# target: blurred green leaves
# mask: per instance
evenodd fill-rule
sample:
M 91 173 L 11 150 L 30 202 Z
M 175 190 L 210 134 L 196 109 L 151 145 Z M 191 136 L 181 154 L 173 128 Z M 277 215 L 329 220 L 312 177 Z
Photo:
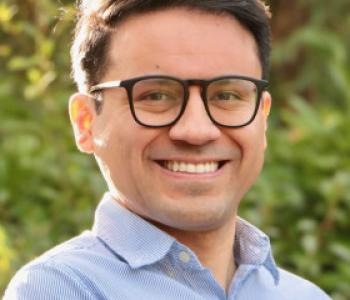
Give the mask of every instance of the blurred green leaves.
M 90 226 L 93 216 L 94 208 L 104 189 L 104 184 L 92 159 L 76 152 L 66 109 L 69 96 L 74 90 L 69 68 L 69 45 L 72 37 L 73 5 L 71 1 L 62 2 L 50 1 L 28 1 L 2 1 L 0 8 L 0 134 L 0 267 L 0 294 L 15 271 L 24 263 L 55 244 L 72 236 L 82 229 Z
M 350 6 L 348 1 L 297 1 L 293 4 L 288 4 L 299 11 L 304 17 L 284 30 L 289 33 L 278 31 L 278 21 L 273 29 L 279 34 L 275 39 L 272 58 L 272 75 L 271 82 L 274 108 L 269 128 L 269 144 L 265 168 L 261 177 L 253 190 L 249 193 L 241 211 L 247 218 L 264 228 L 271 235 L 278 262 L 286 268 L 309 279 L 318 284 L 337 300 L 350 299 L 349 255 L 350 251 L 350 119 L 350 43 L 348 27 Z M 282 13 L 284 6 L 282 1 L 273 1 L 279 9 L 275 14 Z
M 266 155 L 266 164 L 261 177 L 242 203 L 240 214 L 260 227 L 270 235 L 277 260 L 280 265 L 317 283 L 337 300 L 350 300 L 350 109 L 350 2 L 346 0 L 327 1 L 329 0 L 291 1 L 271 0 L 274 17 L 273 27 L 274 35 L 271 82 L 273 106 L 268 133 L 269 146 Z M 75 13 L 73 1 L 33 0 L 3 0 L 0 5 L 0 268 L 0 294 L 16 270 L 26 262 L 58 243 L 91 226 L 95 205 L 106 188 L 92 158 L 81 154 L 75 148 L 66 109 L 68 99 L 74 88 L 70 74 L 69 50 Z
M 13 256 L 13 252 L 9 247 L 7 242 L 7 238 L 5 232 L 1 226 L 0 227 L 0 273 L 3 274 L 8 274 L 10 271 L 10 262 Z

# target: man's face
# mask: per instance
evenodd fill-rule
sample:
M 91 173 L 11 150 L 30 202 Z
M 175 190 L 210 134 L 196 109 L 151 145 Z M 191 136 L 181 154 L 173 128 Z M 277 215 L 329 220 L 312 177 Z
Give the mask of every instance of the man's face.
M 205 110 L 198 86 L 192 86 L 186 109 L 180 120 L 170 128 L 146 128 L 137 124 L 130 113 L 126 91 L 122 88 L 112 89 L 104 91 L 104 102 L 101 114 L 93 116 L 91 133 L 92 151 L 96 157 L 112 192 L 123 205 L 143 217 L 176 229 L 189 230 L 206 230 L 218 228 L 232 221 L 242 197 L 254 181 L 262 168 L 265 145 L 266 118 L 261 107 L 253 123 L 240 129 L 228 129 L 218 127 L 211 122 Z M 262 73 L 253 36 L 232 17 L 226 17 L 182 9 L 172 9 L 131 17 L 124 21 L 112 35 L 107 72 L 102 81 L 121 80 L 151 74 L 169 75 L 184 79 L 195 78 L 207 79 L 224 75 L 242 75 L 260 79 Z M 187 167 L 186 172 L 175 172 L 169 169 L 176 162 Z M 199 166 L 205 173 L 192 173 L 190 169 Z M 265 105 L 270 103 L 268 93 L 263 94 Z

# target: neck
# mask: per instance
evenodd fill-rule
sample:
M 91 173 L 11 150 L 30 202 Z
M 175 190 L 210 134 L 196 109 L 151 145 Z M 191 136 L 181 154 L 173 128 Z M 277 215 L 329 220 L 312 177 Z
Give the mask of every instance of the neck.
M 155 225 L 174 237 L 180 242 L 188 247 L 196 254 L 202 265 L 209 269 L 220 286 L 227 291 L 232 280 L 235 270 L 234 256 L 233 252 L 235 229 L 235 222 L 231 222 L 227 225 L 215 230 L 205 231 L 197 232 L 199 231 L 183 231 L 172 228 L 166 227 L 163 225 L 157 224 Z

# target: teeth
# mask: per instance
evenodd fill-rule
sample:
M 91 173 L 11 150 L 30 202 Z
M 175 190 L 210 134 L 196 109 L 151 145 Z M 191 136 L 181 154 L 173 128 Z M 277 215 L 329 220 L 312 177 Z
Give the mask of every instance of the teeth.
M 173 161 L 166 161 L 164 165 L 166 168 L 174 172 L 196 173 L 207 173 L 214 172 L 218 169 L 219 165 L 219 163 L 218 162 L 214 162 L 200 163 L 198 164 L 181 162 Z

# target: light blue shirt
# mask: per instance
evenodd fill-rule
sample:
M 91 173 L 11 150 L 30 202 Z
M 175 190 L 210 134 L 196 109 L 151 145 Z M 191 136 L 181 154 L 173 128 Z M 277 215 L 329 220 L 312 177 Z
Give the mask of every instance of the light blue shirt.
M 209 270 L 202 266 L 195 254 L 188 248 L 167 234 L 115 202 L 107 193 L 96 210 L 95 222 L 92 231 L 88 231 L 54 248 L 22 268 L 15 276 L 9 285 L 4 297 L 5 300 L 103 299 L 118 300 L 138 299 L 155 300 L 201 300 L 205 299 L 268 300 L 317 300 L 330 299 L 327 295 L 312 283 L 276 267 L 272 254 L 268 237 L 258 229 L 241 219 L 237 219 L 234 252 L 237 269 L 227 294 L 218 284 Z

